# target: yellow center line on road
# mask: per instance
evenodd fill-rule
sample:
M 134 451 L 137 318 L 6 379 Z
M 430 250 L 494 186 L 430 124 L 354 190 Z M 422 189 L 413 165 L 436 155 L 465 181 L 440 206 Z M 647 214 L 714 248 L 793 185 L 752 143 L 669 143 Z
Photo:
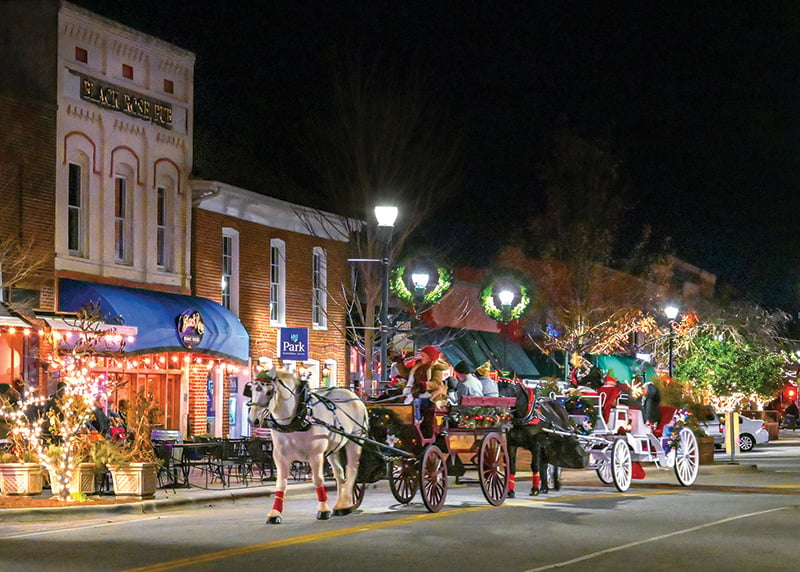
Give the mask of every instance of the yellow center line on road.
M 122 572 L 161 572 L 194 565 L 208 563 L 299 544 L 320 541 L 347 535 L 407 524 L 423 520 L 461 515 L 466 513 L 497 508 L 490 505 L 453 510 L 445 512 L 421 514 L 383 522 L 344 528 L 266 542 L 258 544 L 227 549 L 146 566 L 128 569 Z
M 356 526 L 293 537 L 252 545 L 232 548 L 146 566 L 128 569 L 122 572 L 161 572 L 199 564 L 203 564 L 299 544 L 326 540 L 342 536 L 409 524 L 425 520 L 460 515 L 465 513 L 504 507 L 531 507 L 586 500 L 592 500 L 625 496 L 648 496 L 686 493 L 686 488 L 672 491 L 655 491 L 630 493 L 626 494 L 617 492 L 594 495 L 566 496 L 551 498 L 512 499 L 507 501 L 500 507 L 494 507 L 490 505 L 462 508 L 445 512 L 420 514 L 383 522 Z

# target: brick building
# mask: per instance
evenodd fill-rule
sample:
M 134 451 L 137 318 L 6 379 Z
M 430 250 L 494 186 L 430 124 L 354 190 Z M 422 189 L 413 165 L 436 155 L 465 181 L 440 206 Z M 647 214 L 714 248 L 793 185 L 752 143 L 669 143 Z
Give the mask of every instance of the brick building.
M 316 211 L 219 182 L 193 180 L 191 184 L 195 198 L 192 233 L 194 254 L 192 271 L 195 295 L 216 300 L 238 316 L 250 335 L 250 352 L 255 370 L 280 358 L 279 336 L 282 332 L 299 330 L 302 335 L 307 335 L 307 358 L 303 360 L 281 359 L 279 364 L 291 368 L 302 368 L 309 377 L 311 387 L 346 385 L 345 305 L 340 300 L 341 285 L 347 277 L 348 245 L 340 233 L 328 232 L 322 225 L 315 225 Z M 227 432 L 227 423 L 234 422 L 229 432 L 234 435 L 246 432 L 246 401 L 241 392 L 248 378 L 242 374 L 226 387 L 215 408 L 224 412 L 221 431 Z
M 307 361 L 287 365 L 309 369 L 315 385 L 334 385 L 345 381 L 344 307 L 329 296 L 345 278 L 346 243 L 311 231 L 297 215 L 299 207 L 220 183 L 192 180 L 195 54 L 61 0 L 11 1 L 0 3 L 0 38 L 5 56 L 0 64 L 0 119 L 3 124 L 0 167 L 3 225 L 0 235 L 16 248 L 0 260 L 6 306 L 0 316 L 0 378 L 22 376 L 31 390 L 48 396 L 56 384 L 42 366 L 53 345 L 67 344 L 76 331 L 70 315 L 92 302 L 99 302 L 106 323 L 128 338 L 123 357 L 98 359 L 95 373 L 108 378 L 111 405 L 141 389 L 159 405 L 163 428 L 181 430 L 185 436 L 206 433 L 237 436 L 247 432 L 245 400 L 240 393 L 260 360 L 278 358 L 278 337 L 289 328 L 307 332 Z M 9 259 L 22 253 L 42 263 L 37 272 L 11 283 Z M 31 328 L 13 313 L 19 309 Z

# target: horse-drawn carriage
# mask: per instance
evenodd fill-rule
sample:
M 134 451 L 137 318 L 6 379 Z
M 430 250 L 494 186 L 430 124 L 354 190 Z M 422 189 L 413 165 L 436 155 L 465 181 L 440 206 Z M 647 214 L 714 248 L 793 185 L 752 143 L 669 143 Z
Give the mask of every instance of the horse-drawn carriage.
M 607 415 L 599 414 L 589 435 L 576 435 L 589 455 L 588 468 L 596 470 L 598 476 L 604 484 L 612 484 L 622 493 L 630 488 L 632 479 L 645 477 L 641 463 L 653 463 L 657 468 L 666 470 L 673 469 L 679 483 L 683 486 L 690 486 L 696 481 L 699 465 L 699 448 L 695 435 L 685 423 L 682 413 L 672 408 L 660 406 L 660 420 L 654 427 L 644 422 L 641 410 L 614 402 L 612 407 L 604 408 L 605 395 L 601 392 L 594 395 L 583 395 L 582 399 L 596 401 L 596 411 L 607 410 Z M 579 427 L 585 420 L 585 416 L 577 415 L 572 417 Z
M 470 466 L 477 468 L 481 488 L 488 503 L 497 506 L 505 501 L 509 482 L 509 458 L 505 435 L 511 419 L 509 411 L 515 399 L 501 398 L 466 398 L 457 409 L 427 409 L 414 413 L 419 404 L 396 404 L 377 402 L 367 405 L 351 391 L 341 388 L 310 390 L 307 381 L 291 373 L 273 370 L 259 375 L 246 389 L 251 399 L 249 421 L 255 427 L 270 427 L 273 434 L 273 455 L 277 473 L 275 498 L 266 522 L 274 524 L 281 523 L 287 479 L 293 460 L 308 462 L 318 498 L 317 519 L 350 513 L 361 504 L 367 484 L 383 477 L 388 478 L 392 493 L 399 502 L 409 503 L 420 490 L 424 505 L 431 512 L 440 511 L 446 499 L 449 466 L 461 474 Z M 330 463 L 337 486 L 337 498 L 333 510 L 328 506 L 322 467 L 326 460 Z M 374 423 L 370 425 L 370 410 L 380 418 L 396 420 L 393 433 Z M 377 456 L 379 471 L 369 470 Z M 371 456 L 372 463 L 361 463 Z
M 439 512 L 446 500 L 449 474 L 460 478 L 469 469 L 476 469 L 479 483 L 484 496 L 491 505 L 498 506 L 506 500 L 509 480 L 509 457 L 505 434 L 511 423 L 510 409 L 514 404 L 514 399 L 499 397 L 464 397 L 458 406 L 430 410 L 431 415 L 414 414 L 415 405 L 380 402 L 367 403 L 367 408 L 377 422 L 372 424 L 372 435 L 377 438 L 368 441 L 367 455 L 377 455 L 387 465 L 386 474 L 392 494 L 398 502 L 408 504 L 419 490 L 424 506 L 431 512 Z M 381 419 L 394 421 L 394 427 L 381 423 Z M 379 441 L 381 432 L 388 435 L 388 440 Z

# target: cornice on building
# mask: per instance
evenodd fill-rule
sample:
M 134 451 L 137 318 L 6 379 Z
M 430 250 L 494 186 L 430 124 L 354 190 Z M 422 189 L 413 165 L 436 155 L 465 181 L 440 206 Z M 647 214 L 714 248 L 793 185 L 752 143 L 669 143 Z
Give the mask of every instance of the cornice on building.
M 270 227 L 341 242 L 349 242 L 349 231 L 360 226 L 361 222 L 328 212 L 299 205 L 217 181 L 191 179 L 190 183 L 192 190 L 194 207 Z

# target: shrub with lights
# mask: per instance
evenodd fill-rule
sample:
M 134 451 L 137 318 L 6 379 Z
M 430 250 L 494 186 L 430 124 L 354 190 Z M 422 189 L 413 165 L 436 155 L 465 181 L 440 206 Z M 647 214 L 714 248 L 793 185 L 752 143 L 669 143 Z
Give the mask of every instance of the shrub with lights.
M 54 476 L 61 500 L 70 500 L 72 474 L 80 463 L 86 461 L 91 447 L 87 427 L 93 416 L 96 398 L 105 398 L 109 388 L 105 384 L 105 380 L 92 374 L 92 364 L 97 356 L 122 354 L 125 343 L 111 331 L 102 329 L 101 315 L 99 306 L 91 304 L 79 312 L 74 321 L 74 327 L 80 332 L 74 342 L 62 344 L 58 337 L 50 334 L 49 338 L 54 348 L 47 367 L 59 379 L 57 392 L 53 400 L 49 402 L 46 398 L 32 395 L 25 398 L 13 412 L 13 426 L 10 439 L 16 455 L 30 454 Z M 25 415 L 32 411 L 43 412 L 38 415 Z

